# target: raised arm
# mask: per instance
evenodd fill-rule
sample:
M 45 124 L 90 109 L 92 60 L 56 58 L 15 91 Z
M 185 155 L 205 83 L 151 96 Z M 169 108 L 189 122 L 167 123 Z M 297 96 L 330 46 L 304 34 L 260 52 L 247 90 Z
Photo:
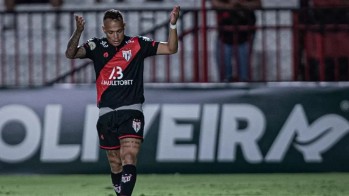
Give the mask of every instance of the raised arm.
M 169 32 L 168 41 L 166 42 L 161 42 L 158 47 L 157 52 L 157 54 L 173 54 L 177 52 L 178 50 L 178 40 L 177 29 L 176 24 L 179 17 L 180 8 L 179 6 L 175 6 L 171 12 L 170 17 L 170 28 Z
M 79 45 L 79 41 L 82 33 L 84 29 L 85 21 L 83 17 L 81 16 L 75 15 L 76 27 L 71 37 L 68 42 L 66 51 L 65 53 L 66 57 L 70 59 L 81 58 L 85 57 L 86 53 L 86 51 L 84 47 L 78 47 Z

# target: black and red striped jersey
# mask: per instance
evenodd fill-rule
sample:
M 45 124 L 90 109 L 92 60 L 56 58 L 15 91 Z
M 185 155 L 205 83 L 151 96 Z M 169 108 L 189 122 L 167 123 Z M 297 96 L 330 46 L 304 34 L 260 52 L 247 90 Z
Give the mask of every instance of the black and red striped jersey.
M 143 81 L 144 59 L 147 57 L 155 55 L 158 47 L 159 43 L 152 40 L 146 37 L 139 36 L 131 37 L 125 35 L 123 42 L 117 47 L 114 46 L 108 43 L 107 38 L 92 38 L 82 45 L 86 50 L 86 58 L 93 60 L 96 77 L 97 99 L 97 105 L 99 108 L 104 107 L 108 107 L 114 109 L 123 106 L 141 103 L 144 103 L 144 88 Z

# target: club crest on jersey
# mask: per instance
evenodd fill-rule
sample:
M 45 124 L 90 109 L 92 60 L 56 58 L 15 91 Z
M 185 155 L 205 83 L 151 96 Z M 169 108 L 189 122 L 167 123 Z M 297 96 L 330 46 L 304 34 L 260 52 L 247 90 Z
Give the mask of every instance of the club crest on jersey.
M 132 55 L 131 50 L 126 50 L 128 51 L 123 50 L 122 53 L 123 56 L 126 61 L 129 61 L 131 59 Z
M 134 119 L 132 125 L 132 126 L 136 133 L 137 132 L 141 129 L 141 120 L 139 119 Z

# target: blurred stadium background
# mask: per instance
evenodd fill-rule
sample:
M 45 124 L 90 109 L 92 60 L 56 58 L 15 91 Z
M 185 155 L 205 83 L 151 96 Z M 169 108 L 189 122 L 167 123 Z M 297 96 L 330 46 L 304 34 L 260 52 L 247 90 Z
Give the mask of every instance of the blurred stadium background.
M 121 10 L 126 14 L 127 34 L 148 36 L 156 40 L 165 40 L 168 33 L 168 14 L 174 4 L 180 4 L 182 11 L 178 26 L 180 38 L 179 52 L 171 56 L 158 56 L 146 60 L 144 77 L 146 102 L 144 108 L 146 120 L 145 139 L 139 159 L 139 171 L 144 174 L 172 174 L 176 173 L 193 174 L 278 173 L 323 173 L 336 172 L 345 173 L 349 171 L 349 60 L 349 9 L 347 1 L 332 1 L 325 7 L 302 8 L 302 1 L 262 0 L 262 8 L 256 10 L 257 24 L 249 28 L 257 29 L 250 61 L 250 80 L 246 82 L 233 81 L 228 83 L 219 82 L 217 65 L 214 59 L 217 33 L 215 10 L 211 8 L 210 0 L 165 0 L 161 1 L 127 0 L 120 2 L 106 0 L 98 3 L 93 0 L 65 0 L 60 10 L 54 10 L 49 4 L 19 4 L 13 13 L 6 12 L 0 0 L 0 27 L 12 21 L 17 25 L 13 29 L 0 28 L 0 178 L 7 174 L 108 174 L 108 164 L 104 153 L 98 149 L 95 125 L 98 113 L 96 105 L 93 65 L 89 60 L 67 60 L 64 54 L 67 42 L 74 28 L 73 13 L 82 14 L 86 20 L 86 26 L 81 42 L 95 36 L 103 36 L 101 28 L 103 11 L 113 7 Z M 316 15 L 325 10 L 327 14 L 323 18 Z M 328 1 L 314 0 L 319 5 Z M 341 6 L 334 6 L 339 2 L 346 2 Z M 343 180 L 349 182 L 347 174 Z M 59 21 L 58 28 L 55 21 Z

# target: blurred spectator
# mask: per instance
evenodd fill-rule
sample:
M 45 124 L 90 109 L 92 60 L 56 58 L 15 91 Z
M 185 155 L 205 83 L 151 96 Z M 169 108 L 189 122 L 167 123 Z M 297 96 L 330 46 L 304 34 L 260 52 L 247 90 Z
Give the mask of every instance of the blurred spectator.
M 230 82 L 235 80 L 233 72 L 233 56 L 235 61 L 238 81 L 249 81 L 249 58 L 252 47 L 253 39 L 255 31 L 254 26 L 256 22 L 256 18 L 254 10 L 261 7 L 261 0 L 212 0 L 212 8 L 216 9 L 217 11 L 218 36 L 216 52 L 216 58 L 220 73 L 220 81 Z
M 300 65 L 301 79 L 313 81 L 323 80 L 327 81 L 344 80 L 349 80 L 349 65 L 348 61 L 349 55 L 349 29 L 349 0 L 334 0 L 330 1 L 326 0 L 300 0 L 300 6 L 301 6 L 299 18 L 300 23 L 306 25 L 305 29 L 300 29 L 300 48 L 302 49 L 300 54 L 302 58 L 300 61 L 304 63 Z
M 2 28 L 5 30 L 7 30 L 16 28 L 16 21 L 14 17 L 13 18 L 13 14 L 15 10 L 16 5 L 21 4 L 32 4 L 36 3 L 37 4 L 41 3 L 45 4 L 46 3 L 50 3 L 55 10 L 59 11 L 59 10 L 63 4 L 63 0 L 4 0 L 5 9 L 8 14 L 12 15 L 9 20 L 7 24 Z M 57 29 L 61 28 L 59 21 L 59 17 L 56 16 L 55 23 L 55 28 Z

